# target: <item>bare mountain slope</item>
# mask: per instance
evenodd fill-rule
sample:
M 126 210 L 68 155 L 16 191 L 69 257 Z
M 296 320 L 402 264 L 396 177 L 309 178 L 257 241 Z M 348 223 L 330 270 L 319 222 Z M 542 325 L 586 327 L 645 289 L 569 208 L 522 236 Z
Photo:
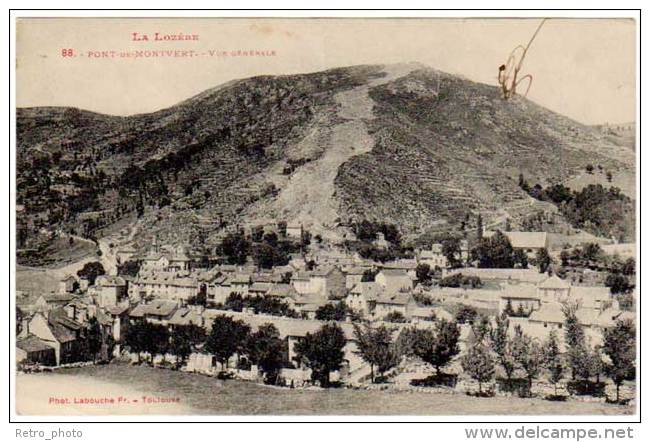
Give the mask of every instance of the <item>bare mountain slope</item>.
M 545 204 L 534 201 L 517 187 L 517 175 L 522 172 L 533 182 L 565 181 L 581 172 L 588 162 L 614 172 L 634 170 L 634 154 L 600 132 L 545 109 L 521 97 L 503 102 L 495 87 L 474 83 L 417 64 L 386 66 L 357 66 L 303 75 L 254 78 L 232 82 L 155 113 L 125 117 L 106 116 L 70 108 L 38 108 L 17 110 L 18 158 L 18 203 L 25 207 L 20 216 L 19 246 L 30 247 L 29 234 L 20 239 L 20 234 L 40 227 L 68 229 L 84 235 L 102 234 L 100 228 L 136 212 L 142 220 L 144 242 L 156 235 L 163 241 L 211 244 L 223 227 L 240 223 L 274 222 L 280 220 L 302 222 L 312 230 L 335 239 L 341 237 L 348 222 L 361 217 L 396 222 L 405 232 L 459 219 L 469 212 L 481 212 L 493 224 Z

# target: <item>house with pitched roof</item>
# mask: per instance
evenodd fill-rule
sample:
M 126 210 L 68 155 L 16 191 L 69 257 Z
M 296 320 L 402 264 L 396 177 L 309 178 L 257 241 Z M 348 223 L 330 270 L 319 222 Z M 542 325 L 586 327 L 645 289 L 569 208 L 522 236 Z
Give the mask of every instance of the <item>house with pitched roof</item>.
M 31 363 L 46 366 L 52 366 L 56 365 L 56 355 L 54 347 L 34 335 L 30 334 L 16 340 L 16 362 Z
M 151 251 L 141 258 L 141 272 L 165 271 L 169 265 L 169 261 L 167 257 L 163 254 L 155 251 Z
M 191 267 L 192 260 L 188 254 L 186 247 L 179 247 L 174 254 L 170 255 L 168 259 L 169 263 L 168 262 L 167 270 L 172 271 L 189 271 Z
M 89 288 L 89 294 L 94 297 L 98 306 L 103 307 L 113 306 L 128 297 L 128 286 L 126 281 L 122 276 L 106 275 L 101 275 L 96 278 L 95 285 Z
M 399 292 L 395 293 L 383 291 L 377 297 L 373 314 L 376 319 L 383 319 L 390 314 L 398 313 L 407 319 L 411 319 L 413 311 L 417 308 L 417 304 L 410 292 Z
M 128 261 L 136 254 L 137 250 L 131 245 L 126 245 L 118 248 L 115 254 L 118 264 L 122 264 Z
M 579 307 L 576 312 L 576 316 L 585 333 L 589 344 L 593 346 L 602 344 L 603 335 L 603 331 L 608 328 L 612 327 L 620 320 L 635 320 L 635 316 L 633 312 L 627 312 L 612 308 L 601 310 Z M 562 304 L 557 302 L 550 302 L 542 305 L 539 310 L 532 313 L 528 320 L 521 324 L 524 331 L 532 336 L 537 337 L 541 340 L 546 339 L 551 330 L 555 330 L 561 343 L 564 341 L 564 334 L 563 330 L 565 319 Z
M 509 305 L 513 312 L 523 311 L 527 314 L 531 312 L 539 309 L 542 303 L 538 290 L 536 285 L 523 283 L 521 284 L 504 284 L 500 295 L 499 312 L 502 312 L 508 308 Z
M 35 302 L 34 307 L 35 311 L 45 312 L 62 307 L 75 299 L 73 295 L 68 293 L 64 294 L 56 293 L 47 293 L 39 296 Z
M 351 289 L 361 282 L 363 276 L 367 269 L 367 267 L 357 266 L 348 266 L 343 270 L 345 275 L 346 281 L 346 288 Z
M 375 277 L 375 282 L 381 286 L 385 292 L 392 293 L 396 293 L 402 290 L 409 290 L 413 288 L 414 282 L 412 277 L 403 269 L 383 268 Z
M 132 321 L 145 320 L 145 321 L 157 324 L 168 325 L 169 322 L 178 308 L 178 304 L 174 301 L 159 299 L 157 299 L 147 304 L 141 303 L 131 310 L 129 315 Z
M 244 296 L 248 294 L 252 281 L 250 273 L 237 273 L 229 277 L 229 281 L 230 291 L 242 294 Z
M 339 299 L 345 295 L 346 289 L 346 280 L 345 275 L 337 266 L 319 266 L 318 268 L 311 271 L 296 272 L 291 279 L 291 283 L 296 291 L 300 294 L 318 294 L 324 299 Z
M 419 264 L 427 264 L 432 269 L 438 267 L 441 269 L 448 267 L 448 261 L 446 257 L 443 253 L 443 248 L 442 244 L 438 243 L 434 243 L 429 250 L 419 250 L 417 257 Z
M 55 350 L 55 363 L 58 365 L 79 361 L 83 359 L 82 348 L 82 342 L 85 338 L 85 327 L 81 324 L 67 317 L 63 311 L 51 311 L 47 315 L 40 313 L 36 313 L 29 322 L 27 332 L 37 337 Z
M 369 316 L 373 314 L 375 310 L 375 304 L 383 289 L 380 285 L 375 282 L 369 281 L 371 282 L 360 282 L 352 288 L 345 299 L 345 304 L 352 310 L 365 316 Z
M 249 296 L 262 296 L 266 294 L 274 284 L 269 282 L 254 282 L 249 288 L 248 292 Z
M 322 295 L 313 293 L 309 294 L 300 294 L 288 301 L 289 307 L 299 312 L 305 319 L 315 319 L 317 310 L 328 303 L 327 299 L 323 298 Z
M 75 283 L 77 283 L 77 281 L 75 277 L 71 275 L 68 275 L 64 277 L 59 281 L 59 293 L 61 294 L 65 294 L 74 292 L 75 288 Z
M 103 316 L 105 320 L 104 321 L 105 333 L 112 336 L 118 346 L 122 339 L 123 330 L 128 327 L 130 306 L 127 304 L 120 304 L 122 305 L 109 306 L 102 309 L 98 310 L 98 317 Z
M 534 256 L 537 251 L 548 247 L 548 238 L 546 232 L 533 232 L 511 231 L 504 231 L 503 233 L 509 240 L 514 250 L 522 250 L 530 257 Z M 493 231 L 485 231 L 483 236 L 488 238 L 492 236 L 497 232 Z
M 187 302 L 187 300 L 197 295 L 201 285 L 197 277 L 186 271 L 179 272 L 163 271 L 158 271 L 142 275 L 132 282 L 133 289 L 129 291 L 131 299 L 139 301 L 151 298 L 159 298 L 172 300 L 182 302 Z
M 266 296 L 268 296 L 285 300 L 292 300 L 296 298 L 299 294 L 291 284 L 279 283 L 277 284 L 273 284 L 270 288 L 266 293 Z
M 501 299 L 498 310 L 503 311 L 507 304 L 511 305 L 514 311 L 518 311 L 520 304 L 525 311 L 538 310 L 543 304 L 556 303 L 560 304 L 568 301 L 577 302 L 583 308 L 601 311 L 609 307 L 618 308 L 618 302 L 612 298 L 610 291 L 607 287 L 595 286 L 591 287 L 585 286 L 574 286 L 554 274 L 536 285 L 530 284 L 514 284 L 506 283 L 502 285 Z
M 416 271 L 418 264 L 417 259 L 399 259 L 399 260 L 388 262 L 380 266 L 382 269 L 393 270 L 399 270 L 403 271 L 412 278 L 416 278 Z
M 539 297 L 545 302 L 553 302 L 551 301 L 561 302 L 568 299 L 571 288 L 571 284 L 555 275 L 553 275 L 542 282 L 538 286 Z
M 200 307 L 191 306 L 193 307 L 182 307 L 176 310 L 168 321 L 168 325 L 173 326 L 181 326 L 194 325 L 202 327 L 203 325 L 203 317 L 202 315 L 203 309 Z

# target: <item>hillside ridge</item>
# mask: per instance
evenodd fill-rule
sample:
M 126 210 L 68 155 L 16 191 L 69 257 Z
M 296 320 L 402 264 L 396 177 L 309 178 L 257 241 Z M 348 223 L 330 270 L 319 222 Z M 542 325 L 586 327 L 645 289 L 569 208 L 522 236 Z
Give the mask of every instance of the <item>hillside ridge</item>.
M 155 237 L 171 243 L 215 244 L 225 230 L 239 225 L 283 221 L 302 223 L 323 237 L 338 241 L 348 235 L 350 224 L 363 218 L 394 223 L 406 234 L 455 226 L 470 215 L 482 214 L 488 227 L 498 227 L 509 219 L 518 220 L 538 211 L 555 212 L 553 205 L 533 199 L 516 184 L 519 173 L 533 183 L 569 182 L 591 164 L 613 174 L 616 184 L 634 176 L 635 151 L 621 145 L 619 139 L 544 108 L 523 97 L 502 101 L 497 87 L 477 83 L 418 64 L 353 66 L 306 74 L 279 76 L 261 76 L 228 82 L 156 112 L 125 117 L 109 116 L 71 108 L 26 108 L 17 110 L 17 202 L 21 207 L 22 231 L 33 232 L 42 228 L 93 237 L 126 218 L 138 217 L 144 227 L 137 240 L 147 244 Z M 26 234 L 21 245 L 30 246 Z

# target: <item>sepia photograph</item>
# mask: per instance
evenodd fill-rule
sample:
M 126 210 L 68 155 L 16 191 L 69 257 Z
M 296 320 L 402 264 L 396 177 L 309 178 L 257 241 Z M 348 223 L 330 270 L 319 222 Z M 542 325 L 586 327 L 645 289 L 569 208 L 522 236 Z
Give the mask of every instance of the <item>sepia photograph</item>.
M 67 17 L 15 18 L 15 108 L 12 259 L 15 264 L 10 309 L 12 392 L 16 416 L 333 416 L 508 416 L 632 417 L 639 413 L 638 333 L 640 321 L 638 282 L 637 67 L 639 22 L 632 17 L 559 17 L 550 15 L 487 17 Z

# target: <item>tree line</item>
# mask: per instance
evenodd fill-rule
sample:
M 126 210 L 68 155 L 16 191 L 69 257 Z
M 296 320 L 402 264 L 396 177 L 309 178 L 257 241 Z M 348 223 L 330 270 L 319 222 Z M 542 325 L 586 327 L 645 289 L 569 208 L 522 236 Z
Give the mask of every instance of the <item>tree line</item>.
M 511 329 L 507 314 L 498 315 L 494 321 L 480 315 L 473 317 L 466 350 L 458 359 L 463 371 L 478 383 L 478 395 L 492 394 L 482 388 L 496 379 L 498 367 L 505 377 L 501 379 L 502 388 L 508 391 L 518 390 L 521 396 L 531 396 L 533 383 L 544 374 L 556 391 L 551 399 L 558 398 L 557 385 L 566 378 L 569 393 L 594 394 L 604 387 L 599 377 L 608 376 L 616 387 L 616 402 L 620 402 L 620 387 L 625 380 L 634 380 L 636 359 L 636 331 L 632 321 L 619 321 L 612 327 L 604 330 L 602 346 L 591 346 L 577 317 L 578 305 L 564 304 L 564 352 L 557 332 L 553 330 L 543 342 L 526 334 L 518 324 Z M 169 327 L 142 322 L 131 325 L 126 332 L 125 343 L 141 362 L 141 353 L 147 353 L 151 364 L 155 355 L 175 354 L 177 367 L 183 364 L 192 352 L 203 352 L 213 355 L 221 366 L 221 372 L 227 371 L 232 357 L 245 358 L 264 372 L 265 382 L 274 384 L 278 382 L 281 369 L 304 365 L 312 370 L 312 381 L 329 388 L 331 372 L 339 370 L 345 365 L 345 349 L 348 339 L 340 326 L 334 322 L 324 324 L 319 330 L 305 335 L 294 347 L 295 357 L 289 361 L 287 343 L 273 324 L 263 324 L 254 333 L 247 323 L 224 315 L 215 316 L 210 331 L 206 334 L 201 327 L 190 325 Z M 353 323 L 356 352 L 370 367 L 370 379 L 372 383 L 385 381 L 387 372 L 398 366 L 404 357 L 416 357 L 435 368 L 432 383 L 443 383 L 448 376 L 444 370 L 460 353 L 460 327 L 457 320 L 435 320 L 431 328 L 404 327 L 395 338 L 395 329 L 382 325 L 376 326 L 366 323 Z

